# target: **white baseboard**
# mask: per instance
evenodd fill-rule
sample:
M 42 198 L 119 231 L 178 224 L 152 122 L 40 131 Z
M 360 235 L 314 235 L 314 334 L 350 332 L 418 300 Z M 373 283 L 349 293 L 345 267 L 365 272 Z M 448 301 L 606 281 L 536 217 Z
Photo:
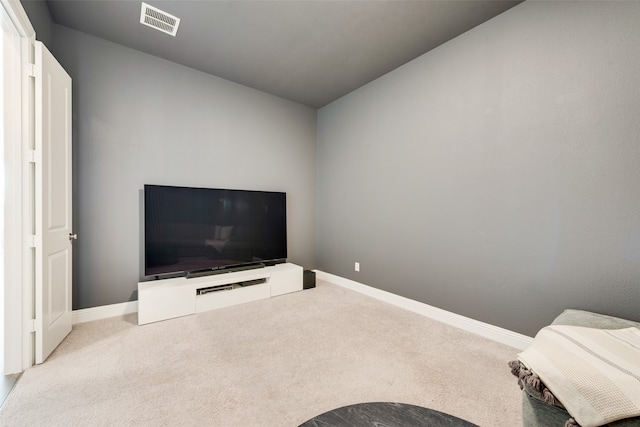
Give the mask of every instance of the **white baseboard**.
M 314 270 L 318 278 L 377 299 L 397 306 L 413 312 L 482 336 L 512 347 L 523 350 L 529 346 L 533 338 L 502 328 L 466 317 L 379 289 L 348 279 L 317 270 Z
M 137 312 L 138 310 L 138 301 L 130 301 L 130 302 L 94 307 L 85 309 L 75 310 L 72 313 L 72 320 L 73 324 L 84 323 L 86 322 L 124 315 Z
M 314 269 L 318 279 L 327 281 L 354 291 L 400 307 L 410 311 L 485 337 L 512 347 L 523 350 L 529 346 L 533 338 L 502 328 L 466 317 L 413 300 L 348 279 Z M 78 310 L 73 310 L 73 324 L 81 323 L 134 313 L 138 311 L 138 301 L 132 301 L 123 303 Z

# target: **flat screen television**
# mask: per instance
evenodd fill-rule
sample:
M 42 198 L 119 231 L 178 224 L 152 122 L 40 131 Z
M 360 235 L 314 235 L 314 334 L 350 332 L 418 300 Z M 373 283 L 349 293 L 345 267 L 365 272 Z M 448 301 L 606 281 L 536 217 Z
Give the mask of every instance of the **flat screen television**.
M 285 192 L 274 192 L 151 185 L 144 185 L 144 236 L 145 276 L 174 275 L 231 269 L 264 264 L 269 265 L 285 262 L 287 257 L 286 199 Z

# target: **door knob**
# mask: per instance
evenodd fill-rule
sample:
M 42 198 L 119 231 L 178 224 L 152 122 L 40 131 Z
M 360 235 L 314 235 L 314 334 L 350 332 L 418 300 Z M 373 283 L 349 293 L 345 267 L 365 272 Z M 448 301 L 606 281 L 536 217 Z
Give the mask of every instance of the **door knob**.
M 75 233 L 71 234 L 70 232 L 69 236 L 69 240 L 77 240 L 78 238 L 77 234 Z

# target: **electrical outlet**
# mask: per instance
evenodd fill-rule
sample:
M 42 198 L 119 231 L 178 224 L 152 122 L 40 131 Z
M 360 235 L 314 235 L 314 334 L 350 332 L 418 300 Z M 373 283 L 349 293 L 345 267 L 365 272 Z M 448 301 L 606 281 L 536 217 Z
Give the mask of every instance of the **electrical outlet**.
M 356 272 L 359 272 L 360 270 L 360 264 L 359 262 L 355 262 L 355 266 L 354 267 Z

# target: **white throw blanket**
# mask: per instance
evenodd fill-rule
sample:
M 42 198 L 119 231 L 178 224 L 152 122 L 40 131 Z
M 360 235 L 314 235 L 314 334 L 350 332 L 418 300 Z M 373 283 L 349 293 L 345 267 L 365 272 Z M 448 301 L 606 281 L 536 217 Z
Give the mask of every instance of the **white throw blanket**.
M 518 356 L 519 361 L 537 375 L 544 384 L 564 406 L 572 417 L 583 427 L 595 427 L 618 420 L 640 415 L 640 329 L 631 327 L 626 329 L 608 330 L 571 326 L 551 325 L 540 330 L 531 345 Z

